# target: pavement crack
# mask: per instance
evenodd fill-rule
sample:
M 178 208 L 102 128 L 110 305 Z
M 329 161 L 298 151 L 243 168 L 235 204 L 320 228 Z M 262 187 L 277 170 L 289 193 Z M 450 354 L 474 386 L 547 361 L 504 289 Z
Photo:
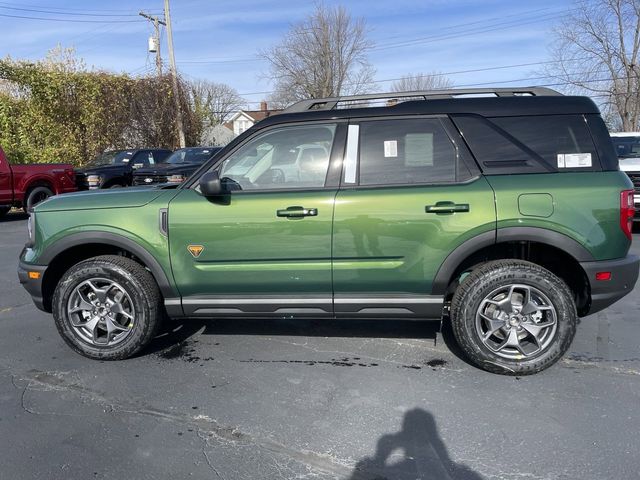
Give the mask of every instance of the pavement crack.
M 33 415 L 38 415 L 38 412 L 36 412 L 26 407 L 25 403 L 25 399 L 26 393 L 30 386 L 29 382 L 24 388 L 21 393 L 20 400 L 21 408 L 27 413 Z
M 608 365 L 601 362 L 565 358 L 560 361 L 565 367 L 572 368 L 585 368 L 583 369 L 593 368 L 603 370 L 607 370 L 611 372 L 619 374 L 639 376 L 640 375 L 640 371 L 633 368 L 621 367 L 613 365 Z
M 76 393 L 95 403 L 110 407 L 115 414 L 124 413 L 150 416 L 178 424 L 182 426 L 189 425 L 200 431 L 208 433 L 225 443 L 238 445 L 238 443 L 249 444 L 276 455 L 285 457 L 308 467 L 336 475 L 348 476 L 351 470 L 347 465 L 337 463 L 327 456 L 306 450 L 298 450 L 268 438 L 260 438 L 241 431 L 236 427 L 222 425 L 206 415 L 192 415 L 162 410 L 139 402 L 134 402 L 127 400 L 113 399 L 77 383 L 70 383 L 65 380 L 60 372 L 47 372 L 32 370 L 19 379 L 29 382 L 23 393 L 23 399 L 27 389 L 32 386 L 40 385 L 55 391 L 61 390 Z M 23 403 L 24 410 L 33 414 L 40 414 L 29 410 Z
M 201 430 L 198 429 L 196 432 L 197 436 L 202 440 L 202 453 L 208 466 L 216 475 L 219 478 L 226 480 L 224 476 L 220 474 L 220 473 L 215 467 L 212 463 L 205 449 L 209 446 L 206 436 L 201 435 Z

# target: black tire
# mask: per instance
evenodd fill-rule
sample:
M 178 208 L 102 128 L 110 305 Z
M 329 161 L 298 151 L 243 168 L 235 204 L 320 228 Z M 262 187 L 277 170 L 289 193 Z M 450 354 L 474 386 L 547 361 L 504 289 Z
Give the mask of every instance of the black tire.
M 53 195 L 52 189 L 44 186 L 40 186 L 34 188 L 29 191 L 26 197 L 24 205 L 24 209 L 28 212 L 31 208 Z
M 58 331 L 67 344 L 75 351 L 88 358 L 104 360 L 119 360 L 128 358 L 137 353 L 153 339 L 165 316 L 165 312 L 160 292 L 154 278 L 142 265 L 125 257 L 113 255 L 103 255 L 80 262 L 69 269 L 60 280 L 54 292 L 52 303 L 53 314 Z M 97 278 L 106 279 L 117 283 L 129 296 L 135 315 L 124 339 L 116 345 L 97 345 L 84 339 L 72 325 L 71 315 L 67 309 L 71 296 L 77 287 L 88 280 Z
M 0 207 L 0 219 L 2 218 L 10 211 L 11 207 Z
M 117 188 L 123 188 L 124 186 L 120 184 L 116 184 L 118 183 L 114 184 L 113 184 L 108 187 L 108 188 L 112 189 Z
M 570 346 L 575 334 L 577 322 L 577 313 L 572 293 L 566 283 L 549 271 L 533 263 L 517 260 L 500 260 L 486 263 L 471 272 L 461 283 L 456 290 L 451 303 L 451 318 L 454 335 L 465 356 L 475 365 L 489 372 L 511 375 L 525 375 L 537 373 L 551 366 L 561 358 Z M 514 285 L 523 285 L 522 293 L 526 292 L 528 287 L 530 297 L 541 293 L 555 310 L 542 313 L 541 308 L 535 315 L 545 316 L 540 322 L 554 323 L 550 319 L 555 318 L 555 329 L 545 329 L 547 337 L 541 342 L 527 331 L 523 331 L 522 324 L 531 327 L 531 319 L 516 309 L 507 314 L 503 314 L 499 307 L 494 307 L 495 299 L 504 297 L 490 297 L 495 293 Z M 530 345 L 530 352 L 511 354 L 512 358 L 503 358 L 510 348 L 497 353 L 495 344 L 502 344 L 502 340 L 506 341 L 512 328 L 521 333 L 514 332 L 514 336 L 521 335 Z M 486 322 L 486 316 L 479 316 L 480 307 L 493 309 L 493 317 L 496 326 L 504 318 L 505 326 L 484 342 L 481 334 L 487 335 L 491 329 Z M 511 292 L 520 290 L 520 287 L 515 287 Z M 511 321 L 516 322 L 518 326 L 512 326 Z M 510 318 L 511 314 L 519 318 Z M 482 330 L 484 324 L 487 331 Z M 511 348 L 512 352 L 519 349 Z

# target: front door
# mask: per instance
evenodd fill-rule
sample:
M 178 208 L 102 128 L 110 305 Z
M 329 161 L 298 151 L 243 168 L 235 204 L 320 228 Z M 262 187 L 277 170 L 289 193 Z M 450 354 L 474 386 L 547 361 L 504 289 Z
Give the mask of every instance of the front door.
M 442 295 L 433 295 L 432 286 L 438 270 L 450 252 L 466 240 L 479 234 L 494 231 L 496 218 L 493 192 L 487 181 L 481 176 L 448 118 L 418 118 L 354 122 L 350 127 L 345 160 L 343 185 L 336 199 L 333 246 L 335 313 L 341 316 L 398 316 L 439 317 L 442 310 Z
M 170 202 L 168 215 L 170 251 L 174 276 L 182 297 L 185 314 L 200 316 L 306 315 L 313 316 L 332 315 L 331 252 L 332 221 L 338 178 L 330 185 L 329 164 L 340 159 L 340 142 L 333 142 L 339 127 L 335 124 L 308 124 L 275 128 L 254 135 L 214 166 L 230 193 L 224 197 L 208 199 L 200 195 L 197 185 L 183 190 Z

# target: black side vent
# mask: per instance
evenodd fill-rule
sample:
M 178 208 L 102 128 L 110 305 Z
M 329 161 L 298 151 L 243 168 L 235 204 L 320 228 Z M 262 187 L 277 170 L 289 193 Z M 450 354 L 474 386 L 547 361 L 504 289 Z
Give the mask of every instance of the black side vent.
M 166 208 L 163 208 L 159 210 L 159 228 L 162 235 L 167 236 L 168 226 L 168 212 Z

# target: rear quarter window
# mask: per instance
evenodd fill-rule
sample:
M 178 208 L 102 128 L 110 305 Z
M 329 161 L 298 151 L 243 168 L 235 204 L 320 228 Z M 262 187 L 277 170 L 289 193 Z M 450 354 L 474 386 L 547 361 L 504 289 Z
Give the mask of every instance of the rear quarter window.
M 548 115 L 546 116 L 524 116 L 485 118 L 474 116 L 456 116 L 454 120 L 475 156 L 483 171 L 488 174 L 499 174 L 598 171 L 602 170 L 598 153 L 585 118 L 581 115 Z

